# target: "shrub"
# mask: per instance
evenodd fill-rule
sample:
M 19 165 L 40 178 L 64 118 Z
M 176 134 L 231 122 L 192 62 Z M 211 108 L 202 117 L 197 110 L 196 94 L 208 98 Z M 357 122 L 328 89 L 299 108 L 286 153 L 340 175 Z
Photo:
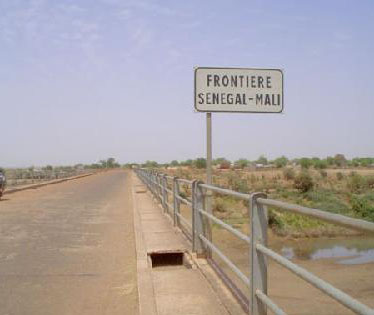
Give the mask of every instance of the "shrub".
M 244 158 L 240 159 L 236 161 L 235 160 L 234 166 L 237 168 L 244 168 L 248 166 L 249 165 L 249 161 L 246 159 L 242 159 Z
M 213 212 L 218 212 L 223 213 L 228 211 L 227 206 L 225 202 L 220 198 L 218 198 L 214 200 L 213 207 Z
M 353 193 L 357 193 L 361 191 L 366 188 L 366 183 L 365 178 L 358 174 L 354 174 L 349 177 L 347 185 L 348 185 L 348 189 Z
M 295 178 L 295 173 L 293 169 L 291 168 L 285 168 L 283 171 L 283 175 L 286 180 L 291 180 Z
M 277 168 L 281 168 L 287 165 L 288 161 L 288 159 L 284 156 L 281 157 L 274 160 L 274 164 L 275 164 Z
M 301 158 L 299 161 L 300 166 L 305 169 L 308 169 L 312 164 L 312 160 L 308 158 Z
M 374 189 L 374 176 L 368 176 L 366 179 L 366 184 L 368 188 L 373 189 Z
M 341 181 L 344 177 L 344 176 L 341 172 L 337 172 L 336 174 L 337 180 Z
M 263 155 L 261 155 L 256 162 L 256 163 L 266 165 L 268 162 L 267 158 Z
M 326 166 L 328 166 L 326 161 L 324 160 L 315 160 L 314 163 L 314 167 L 317 169 L 324 169 L 328 167 Z
M 242 193 L 249 193 L 249 188 L 247 183 L 246 180 L 242 179 L 238 179 L 234 181 L 232 187 L 233 190 Z
M 281 217 L 278 213 L 271 209 L 269 211 L 268 219 L 268 223 L 270 227 L 275 228 L 276 231 L 279 232 L 284 228 L 284 223 L 281 218 Z
M 370 203 L 370 199 L 369 198 L 365 196 L 361 196 L 353 195 L 350 201 L 351 203 L 352 209 L 354 212 L 356 216 L 372 221 L 374 221 L 374 205 Z
M 314 187 L 314 183 L 312 177 L 306 172 L 301 172 L 295 177 L 294 182 L 294 188 L 295 188 L 301 192 L 305 192 L 304 193 L 310 190 Z
M 326 178 L 328 174 L 327 173 L 326 171 L 321 169 L 320 172 L 319 172 L 322 178 Z

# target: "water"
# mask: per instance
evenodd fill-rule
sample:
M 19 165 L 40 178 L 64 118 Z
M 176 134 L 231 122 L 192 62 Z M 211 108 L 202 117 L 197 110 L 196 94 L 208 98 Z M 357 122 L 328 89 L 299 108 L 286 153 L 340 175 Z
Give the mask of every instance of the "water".
M 283 256 L 289 259 L 294 259 L 294 258 L 306 260 L 331 259 L 340 264 L 357 264 L 374 263 L 374 238 L 351 238 L 347 239 L 341 238 L 343 239 L 314 239 L 291 241 L 285 241 L 277 246 Z

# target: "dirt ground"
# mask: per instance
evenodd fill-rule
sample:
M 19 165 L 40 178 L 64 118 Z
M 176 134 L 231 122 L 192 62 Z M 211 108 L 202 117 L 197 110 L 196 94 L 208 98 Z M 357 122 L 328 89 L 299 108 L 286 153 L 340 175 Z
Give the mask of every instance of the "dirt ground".
M 353 313 L 331 298 L 323 294 L 317 289 L 299 278 L 283 267 L 269 259 L 269 276 L 268 280 L 270 297 L 288 314 L 330 315 L 335 314 L 351 314 Z M 374 264 L 372 263 L 353 265 L 338 264 L 336 260 L 332 259 L 304 260 L 295 258 L 292 261 L 365 304 L 374 308 Z M 229 233 L 224 230 L 213 231 L 213 239 L 215 244 L 221 248 L 226 255 L 248 275 L 249 273 L 249 255 L 248 246 L 243 242 L 238 240 Z M 216 262 L 229 274 L 231 274 L 236 283 L 244 292 L 248 292 L 246 289 L 217 257 L 215 257 Z M 278 250 L 280 238 L 270 235 L 269 242 L 269 247 Z

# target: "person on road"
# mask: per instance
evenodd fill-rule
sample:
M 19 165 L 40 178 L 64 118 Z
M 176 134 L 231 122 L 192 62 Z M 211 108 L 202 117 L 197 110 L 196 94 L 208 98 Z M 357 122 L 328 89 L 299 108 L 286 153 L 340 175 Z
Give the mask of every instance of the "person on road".
M 1 167 L 0 169 L 0 198 L 1 198 L 5 189 L 6 181 L 5 173 L 3 169 Z

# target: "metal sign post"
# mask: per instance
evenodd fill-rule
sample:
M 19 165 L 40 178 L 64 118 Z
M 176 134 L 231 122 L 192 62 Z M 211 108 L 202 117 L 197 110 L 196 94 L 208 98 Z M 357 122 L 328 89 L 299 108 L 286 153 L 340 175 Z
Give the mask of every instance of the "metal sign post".
M 278 69 L 226 68 L 199 67 L 195 68 L 194 87 L 194 106 L 197 111 L 206 113 L 207 141 L 206 170 L 206 181 L 208 185 L 212 185 L 212 112 L 228 112 L 251 113 L 281 113 L 283 110 L 283 72 Z M 212 213 L 212 192 L 207 190 L 205 207 L 208 213 Z M 209 221 L 207 229 L 209 232 L 208 237 L 211 241 L 211 229 Z
M 207 155 L 206 163 L 206 167 L 207 169 L 206 174 L 206 180 L 207 184 L 211 185 L 212 183 L 212 116 L 211 112 L 206 114 L 207 142 L 207 150 L 206 157 Z
M 209 185 L 213 184 L 212 183 L 212 113 L 208 112 L 206 115 L 207 148 L 206 157 L 206 183 Z M 208 213 L 212 213 L 212 192 L 211 190 L 207 190 L 206 194 L 205 203 L 205 209 Z M 209 219 L 209 226 L 206 227 L 207 236 L 209 240 L 212 240 L 211 223 Z M 211 257 L 211 253 L 209 249 L 207 252 L 207 257 Z

